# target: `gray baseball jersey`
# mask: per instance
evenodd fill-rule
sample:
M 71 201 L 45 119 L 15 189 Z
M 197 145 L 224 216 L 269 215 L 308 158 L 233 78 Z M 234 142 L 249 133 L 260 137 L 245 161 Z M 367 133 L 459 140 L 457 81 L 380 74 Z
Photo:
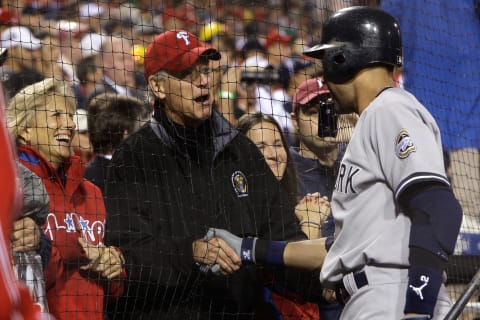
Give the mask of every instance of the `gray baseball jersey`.
M 433 117 L 417 100 L 414 96 L 400 88 L 391 88 L 382 92 L 361 115 L 341 163 L 332 200 L 332 210 L 335 221 L 335 241 L 328 253 L 321 271 L 321 281 L 325 283 L 334 283 L 340 280 L 344 274 L 361 269 L 364 265 L 384 266 L 404 268 L 408 267 L 410 219 L 402 213 L 397 201 L 399 196 L 409 185 L 422 181 L 436 181 L 449 185 L 444 166 L 441 139 L 439 129 Z

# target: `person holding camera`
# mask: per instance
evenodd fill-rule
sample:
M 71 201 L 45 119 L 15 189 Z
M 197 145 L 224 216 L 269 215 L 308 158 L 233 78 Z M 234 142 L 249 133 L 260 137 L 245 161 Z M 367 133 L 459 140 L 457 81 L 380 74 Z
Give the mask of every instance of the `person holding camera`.
M 338 115 L 332 110 L 334 106 L 329 89 L 323 82 L 323 78 L 313 78 L 303 82 L 296 91 L 293 100 L 293 111 L 291 115 L 299 140 L 299 146 L 290 148 L 296 163 L 299 177 L 299 190 L 301 194 L 319 192 L 324 196 L 331 198 L 338 169 L 339 161 L 344 152 L 358 118 L 356 114 Z
M 351 116 L 351 124 L 346 126 L 345 115 L 340 115 L 339 119 L 328 112 L 333 105 L 330 91 L 320 78 L 313 78 L 305 81 L 298 87 L 293 98 L 293 110 L 291 116 L 299 141 L 299 147 L 290 147 L 290 153 L 296 165 L 299 184 L 299 195 L 312 194 L 318 192 L 323 197 L 327 197 L 330 201 L 332 195 L 341 158 L 344 152 L 349 137 L 356 121 L 357 116 Z M 320 311 L 321 319 L 331 320 L 338 319 L 341 312 L 340 304 L 330 304 L 325 301 L 320 301 Z M 331 213 L 321 228 L 322 237 L 333 237 L 334 229 L 334 223 Z M 340 129 L 341 134 L 337 134 Z
M 245 42 L 240 51 L 240 62 L 229 67 L 227 71 L 223 74 L 220 80 L 217 104 L 217 108 L 222 114 L 231 124 L 235 125 L 240 117 L 245 113 L 254 112 L 256 105 L 256 86 L 248 85 L 245 81 L 241 81 L 243 72 L 256 72 L 259 66 L 263 68 L 268 65 L 267 52 L 265 48 L 256 37 L 251 37 Z
M 240 117 L 244 114 L 249 113 L 261 113 L 273 116 L 282 128 L 282 132 L 287 134 L 293 131 L 290 114 L 284 109 L 285 99 L 273 97 L 274 87 L 280 85 L 280 79 L 278 69 L 269 63 L 267 51 L 257 38 L 251 38 L 246 42 L 242 48 L 242 52 L 244 59 L 240 65 L 230 68 L 223 76 L 220 83 L 219 100 L 219 109 L 225 118 L 235 125 Z

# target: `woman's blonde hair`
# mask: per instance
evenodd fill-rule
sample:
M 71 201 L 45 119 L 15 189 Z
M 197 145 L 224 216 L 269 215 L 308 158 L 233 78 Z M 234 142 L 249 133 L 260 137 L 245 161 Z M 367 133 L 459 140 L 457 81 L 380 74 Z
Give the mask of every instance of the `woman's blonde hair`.
M 47 78 L 43 80 L 26 87 L 19 91 L 15 96 L 11 98 L 8 104 L 7 115 L 7 126 L 12 135 L 15 140 L 19 139 L 20 135 L 26 128 L 35 127 L 34 118 L 35 120 L 36 111 L 41 111 L 45 110 L 45 105 L 52 102 L 55 95 L 65 97 L 67 101 L 67 105 L 71 108 L 72 114 L 76 108 L 76 100 L 73 92 L 65 82 L 52 78 Z

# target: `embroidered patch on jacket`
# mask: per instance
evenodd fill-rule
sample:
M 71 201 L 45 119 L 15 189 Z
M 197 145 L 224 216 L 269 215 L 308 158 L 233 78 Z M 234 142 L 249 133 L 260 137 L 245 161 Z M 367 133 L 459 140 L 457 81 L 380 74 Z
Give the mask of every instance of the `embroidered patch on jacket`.
M 413 140 L 406 129 L 402 129 L 399 133 L 396 139 L 395 144 L 395 151 L 397 156 L 401 159 L 407 158 L 411 153 L 416 151 L 416 147 L 414 142 Z
M 235 191 L 238 197 L 243 197 L 248 196 L 248 185 L 246 177 L 241 171 L 236 171 L 232 174 L 231 179 L 231 181 Z

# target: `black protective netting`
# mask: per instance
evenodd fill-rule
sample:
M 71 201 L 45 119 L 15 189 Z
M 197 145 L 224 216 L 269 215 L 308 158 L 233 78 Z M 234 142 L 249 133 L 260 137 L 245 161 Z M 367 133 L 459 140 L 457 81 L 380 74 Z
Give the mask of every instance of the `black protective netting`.
M 440 127 L 448 177 L 464 211 L 464 219 L 455 251 L 447 266 L 448 289 L 454 302 L 459 297 L 479 267 L 480 245 L 480 17 L 473 0 L 441 1 L 270 0 L 266 1 L 230 0 L 99 1 L 3 0 L 0 15 L 0 47 L 8 50 L 0 74 L 7 104 L 24 88 L 45 79 L 54 78 L 67 86 L 76 104 L 74 119 L 77 133 L 71 144 L 85 167 L 106 155 L 108 160 L 124 138 L 150 120 L 155 103 L 144 75 L 145 52 L 155 36 L 167 30 L 180 29 L 190 32 L 219 51 L 222 59 L 209 62 L 211 70 L 192 70 L 209 77 L 209 97 L 198 96 L 193 99 L 212 99 L 217 110 L 234 126 L 246 114 L 262 113 L 271 116 L 277 132 L 281 131 L 286 145 L 293 148 L 301 147 L 293 113 L 292 101 L 295 91 L 303 81 L 323 75 L 321 62 L 302 56 L 303 51 L 320 42 L 323 21 L 339 8 L 355 5 L 379 6 L 392 14 L 399 22 L 403 34 L 404 66 L 398 76 L 398 84 L 414 94 L 431 113 Z M 272 175 L 259 167 L 260 153 L 241 145 L 222 155 L 220 162 L 204 166 L 206 158 L 215 156 L 216 148 L 200 153 L 193 151 L 204 141 L 188 135 L 208 135 L 210 128 L 182 132 L 173 125 L 170 129 L 183 139 L 174 155 L 146 140 L 136 149 L 132 146 L 121 150 L 122 163 L 105 187 L 106 171 L 92 173 L 87 178 L 98 185 L 106 198 L 106 224 L 75 212 L 75 206 L 82 202 L 82 191 L 62 198 L 49 195 L 56 209 L 48 215 L 42 230 L 53 242 L 56 265 L 46 265 L 47 298 L 57 302 L 50 310 L 58 319 L 100 319 L 102 315 L 111 319 L 253 319 L 253 311 L 257 311 L 257 319 L 268 319 L 280 309 L 286 319 L 314 319 L 318 317 L 317 305 L 311 304 L 319 299 L 318 273 L 247 266 L 239 276 L 223 277 L 201 267 L 190 256 L 193 240 L 202 238 L 212 224 L 245 236 L 255 234 L 274 239 L 296 239 L 298 228 L 285 225 L 292 221 L 294 205 L 287 192 L 270 187 Z M 72 253 L 62 241 L 76 234 L 98 240 L 95 245 L 104 243 L 103 234 L 109 223 L 114 226 L 107 238 L 107 245 L 114 244 L 124 251 L 127 270 L 123 295 L 118 299 L 118 287 L 110 285 L 91 269 L 74 272 L 84 262 L 82 254 L 61 257 Z M 327 196 L 332 192 L 339 158 L 344 150 L 356 119 L 341 121 L 333 165 L 321 173 Z M 462 319 L 480 318 L 478 296 L 476 292 L 463 312 Z M 87 293 L 93 296 L 88 303 L 82 286 L 67 285 L 68 279 L 84 277 L 97 285 Z M 181 103 L 184 91 L 169 93 Z M 89 206 L 91 215 L 104 210 Z M 251 179 L 260 181 L 247 187 L 243 184 Z M 133 167 L 131 163 L 143 163 L 144 170 Z M 181 166 L 179 173 L 172 173 L 171 166 Z M 94 203 L 104 202 L 97 191 Z M 279 295 L 296 302 L 288 305 Z M 238 154 L 248 161 L 238 164 Z M 249 192 L 244 202 L 236 201 Z M 99 306 L 109 304 L 104 313 Z M 56 230 L 65 235 L 55 238 Z M 246 167 L 253 176 L 245 176 Z M 180 72 L 168 76 L 182 77 Z M 299 198 L 304 196 L 300 185 Z

